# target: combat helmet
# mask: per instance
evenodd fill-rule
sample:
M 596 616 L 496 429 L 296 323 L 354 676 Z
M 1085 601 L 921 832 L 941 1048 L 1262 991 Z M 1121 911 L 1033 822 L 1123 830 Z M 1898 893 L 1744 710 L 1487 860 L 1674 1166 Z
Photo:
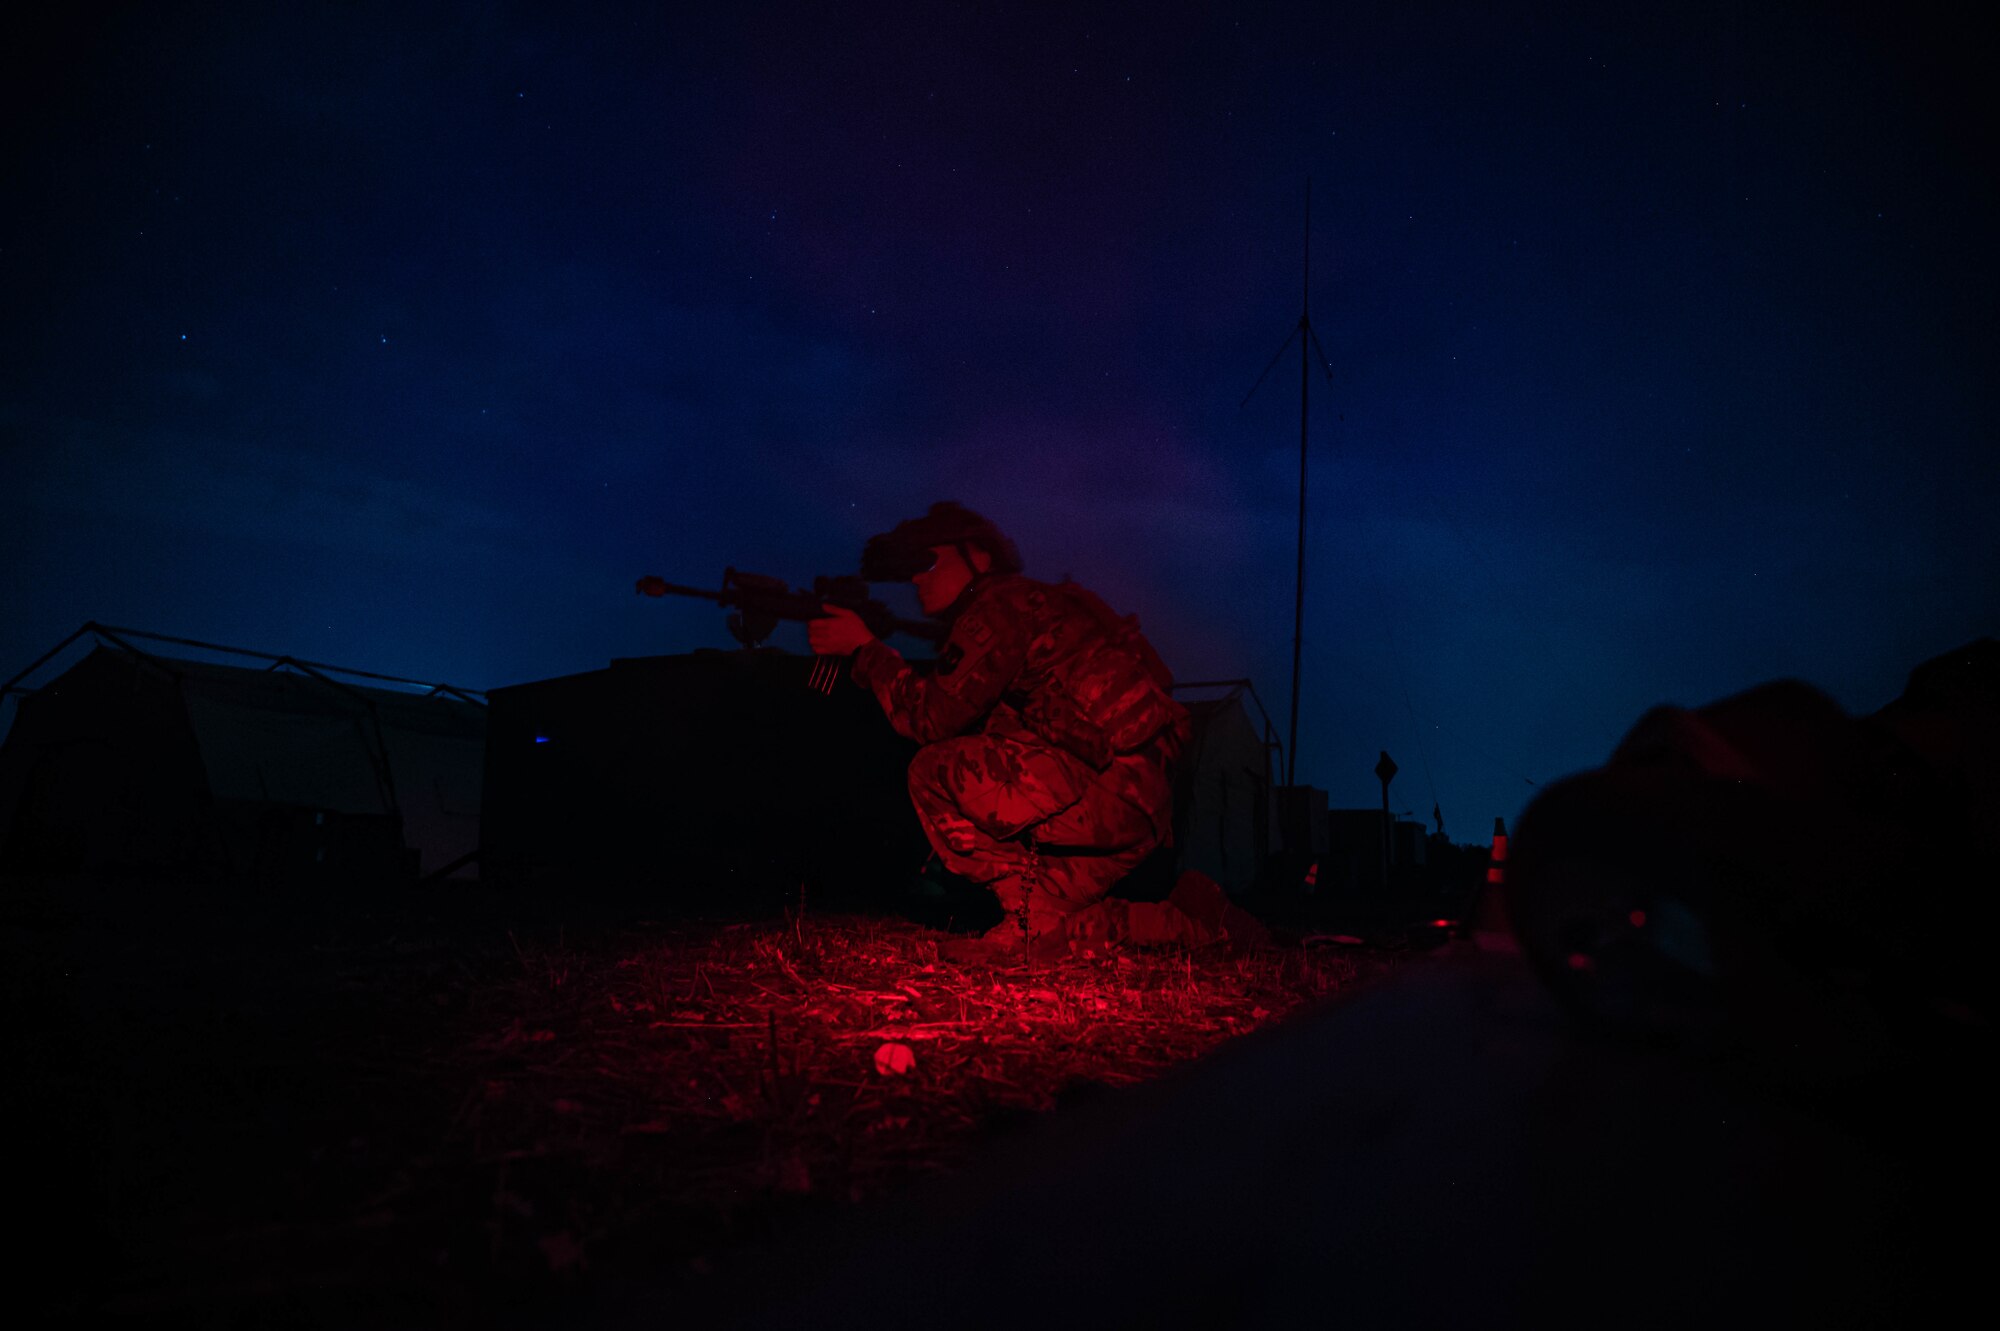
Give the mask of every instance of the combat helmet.
M 868 538 L 861 557 L 861 577 L 870 582 L 907 581 L 929 565 L 931 547 L 956 545 L 984 550 L 991 557 L 993 574 L 1018 574 L 1023 567 L 1015 544 L 988 519 L 954 500 L 934 502 L 925 515 L 901 522 L 890 531 Z

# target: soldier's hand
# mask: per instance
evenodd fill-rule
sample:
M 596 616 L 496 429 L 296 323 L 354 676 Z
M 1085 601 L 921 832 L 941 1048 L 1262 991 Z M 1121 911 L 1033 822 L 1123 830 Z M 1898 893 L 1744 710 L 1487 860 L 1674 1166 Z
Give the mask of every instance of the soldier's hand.
M 807 621 L 808 635 L 813 652 L 820 655 L 847 656 L 875 638 L 857 613 L 837 605 L 821 603 L 827 617 Z

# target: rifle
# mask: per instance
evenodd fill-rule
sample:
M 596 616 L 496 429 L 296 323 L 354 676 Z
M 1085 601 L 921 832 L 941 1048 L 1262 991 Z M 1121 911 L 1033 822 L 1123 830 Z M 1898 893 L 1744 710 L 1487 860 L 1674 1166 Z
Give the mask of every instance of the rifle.
M 711 601 L 735 611 L 726 622 L 731 635 L 746 649 L 761 645 L 782 620 L 802 622 L 825 617 L 824 604 L 833 604 L 856 613 L 875 636 L 883 639 L 897 632 L 935 643 L 943 637 L 944 627 L 929 620 L 910 620 L 896 616 L 884 602 L 869 595 L 867 582 L 858 575 L 821 575 L 814 578 L 811 591 L 791 588 L 780 578 L 726 568 L 720 590 L 678 585 L 649 574 L 637 580 L 636 593 L 656 597 L 669 594 Z M 815 656 L 808 686 L 828 694 L 840 676 L 841 658 Z

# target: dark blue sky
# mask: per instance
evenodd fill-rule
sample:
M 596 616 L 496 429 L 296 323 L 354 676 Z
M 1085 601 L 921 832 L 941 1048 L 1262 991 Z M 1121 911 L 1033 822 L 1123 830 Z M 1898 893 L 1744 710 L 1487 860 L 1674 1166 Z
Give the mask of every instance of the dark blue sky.
M 1303 180 L 1313 177 L 1313 316 L 1336 376 L 1315 385 L 1301 773 L 1346 806 L 1374 803 L 1376 750 L 1398 758 L 1397 809 L 1442 806 L 1453 835 L 1474 841 L 1546 780 L 1600 760 L 1639 711 L 1795 673 L 1860 710 L 1888 701 L 1916 661 L 1997 628 L 1993 145 L 1973 38 L 1902 11 L 1689 4 L 1651 15 L 1398 5 L 1053 7 L 547 6 L 313 4 L 81 7 L 15 44 L 5 76 L 8 206 L 0 216 L 0 674 L 10 674 L 87 618 L 485 688 L 598 667 L 610 658 L 728 643 L 716 611 L 633 596 L 639 573 L 708 582 L 728 564 L 802 579 L 853 566 L 863 537 L 946 496 L 983 508 L 1014 533 L 1035 575 L 1073 574 L 1140 616 L 1182 678 L 1251 675 L 1282 726 L 1289 676 L 1298 425 L 1297 360 L 1287 359 L 1246 410 L 1237 405 L 1297 317 Z

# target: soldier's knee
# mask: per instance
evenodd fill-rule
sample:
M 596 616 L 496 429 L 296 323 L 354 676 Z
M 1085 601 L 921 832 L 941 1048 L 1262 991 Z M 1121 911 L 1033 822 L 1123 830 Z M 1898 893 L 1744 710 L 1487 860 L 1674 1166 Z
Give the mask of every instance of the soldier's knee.
M 923 746 L 912 759 L 907 774 L 908 786 L 911 796 L 920 803 L 948 794 L 954 788 L 950 774 L 961 765 L 967 737 L 955 737 Z

